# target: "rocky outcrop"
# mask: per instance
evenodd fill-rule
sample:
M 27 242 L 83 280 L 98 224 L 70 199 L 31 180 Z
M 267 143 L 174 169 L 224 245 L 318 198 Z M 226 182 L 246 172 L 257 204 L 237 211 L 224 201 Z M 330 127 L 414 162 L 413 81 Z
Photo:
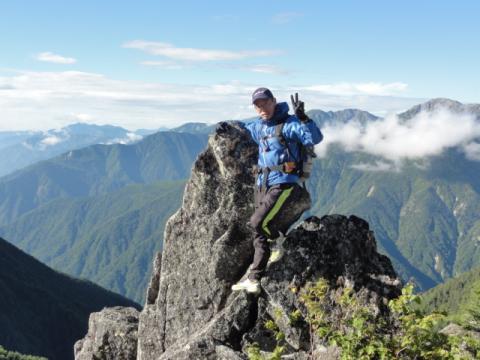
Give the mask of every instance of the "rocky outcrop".
M 135 360 L 137 355 L 138 310 L 132 308 L 115 307 L 111 308 L 106 308 L 99 312 L 90 314 L 88 333 L 85 338 L 77 342 L 74 347 L 75 359 L 80 360 Z
M 271 351 L 275 345 L 271 333 L 263 327 L 267 320 L 274 319 L 285 336 L 286 352 L 293 359 L 302 359 L 314 352 L 321 358 L 336 358 L 338 351 L 324 347 L 319 339 L 311 339 L 308 327 L 303 321 L 292 327 L 287 316 L 298 309 L 305 316 L 305 309 L 300 302 L 298 294 L 308 283 L 324 277 L 334 293 L 347 286 L 353 288 L 359 301 L 378 313 L 383 311 L 388 300 L 400 294 L 400 283 L 388 258 L 377 253 L 375 239 L 366 222 L 356 217 L 339 216 L 311 217 L 289 232 L 283 244 L 286 252 L 281 260 L 270 265 L 261 283 L 263 292 L 258 296 L 231 292 L 231 285 L 241 279 L 247 271 L 253 255 L 252 238 L 247 222 L 252 212 L 253 180 L 250 170 L 256 161 L 257 147 L 240 127 L 233 125 L 211 136 L 206 150 L 198 157 L 185 191 L 182 207 L 167 223 L 161 263 L 157 261 L 147 297 L 147 303 L 139 318 L 137 360 L 178 359 L 245 359 L 247 345 L 257 342 L 262 351 Z

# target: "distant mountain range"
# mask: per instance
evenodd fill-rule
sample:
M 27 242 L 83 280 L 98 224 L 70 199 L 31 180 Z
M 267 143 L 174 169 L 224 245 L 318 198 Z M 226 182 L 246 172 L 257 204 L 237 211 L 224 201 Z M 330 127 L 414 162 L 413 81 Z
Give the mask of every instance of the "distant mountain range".
M 62 128 L 45 131 L 9 131 L 0 132 L 0 149 L 3 155 L 0 159 L 0 177 L 7 175 L 37 162 L 55 157 L 66 152 L 97 144 L 130 144 L 140 141 L 144 137 L 159 132 L 172 132 L 208 135 L 215 130 L 216 124 L 211 124 L 196 122 L 189 122 L 174 128 L 161 127 L 157 129 L 139 129 L 135 131 L 129 131 L 120 127 L 108 125 L 96 125 L 81 123 L 72 124 Z M 377 117 L 367 112 L 349 109 L 335 112 L 324 112 L 320 110 L 313 110 L 308 113 L 321 126 L 330 121 L 347 121 L 354 118 L 360 121 L 367 121 Z
M 0 234 L 48 264 L 68 273 L 86 277 L 141 302 L 152 256 L 161 247 L 164 220 L 178 208 L 184 184 L 196 155 L 206 146 L 207 133 L 214 130 L 214 125 L 191 123 L 169 132 L 159 132 L 131 145 L 94 145 L 39 163 L 0 179 Z M 421 289 L 427 289 L 451 277 L 480 265 L 480 251 L 477 245 L 480 234 L 480 162 L 467 159 L 464 153 L 453 148 L 429 159 L 421 165 L 414 161 L 405 161 L 401 170 L 363 168 L 358 164 L 373 164 L 382 159 L 360 152 L 347 152 L 337 146 L 331 146 L 327 157 L 317 160 L 312 176 L 307 185 L 314 201 L 311 213 L 319 215 L 332 213 L 355 214 L 365 218 L 374 230 L 380 249 L 389 256 L 404 279 L 414 278 Z M 364 123 L 381 119 L 367 112 L 352 109 L 335 112 L 311 110 L 308 114 L 322 127 L 332 123 Z M 436 99 L 399 114 L 400 119 L 410 119 L 421 111 L 431 112 L 440 107 L 456 112 L 467 110 L 475 114 L 478 105 L 466 105 L 445 99 Z
M 191 123 L 186 123 L 178 127 L 173 128 L 169 131 L 184 133 L 185 133 L 208 134 L 213 132 L 215 128 L 216 124 L 210 124 L 195 122 L 189 122 Z
M 356 121 L 363 124 L 369 121 L 378 120 L 380 118 L 368 112 L 355 109 L 344 109 L 346 110 L 333 111 L 311 110 L 307 112 L 308 116 L 315 121 L 320 128 L 321 128 L 328 124 L 337 123 L 346 123 L 350 121 Z M 217 124 L 210 124 L 198 122 L 189 122 L 177 127 L 168 130 L 170 131 L 183 133 L 206 134 L 210 134 L 214 132 Z M 255 120 L 257 117 L 253 117 L 241 121 L 246 122 Z
M 51 360 L 73 359 L 73 345 L 75 341 L 84 336 L 87 330 L 89 313 L 101 310 L 104 306 L 132 306 L 138 309 L 139 305 L 127 299 L 106 290 L 88 281 L 76 279 L 55 271 L 49 268 L 4 240 L 0 238 L 0 344 L 5 348 L 23 353 L 47 357 Z
M 107 144 L 120 143 L 124 144 L 131 143 L 141 140 L 145 133 L 139 134 L 129 131 L 119 127 L 108 125 L 102 125 L 104 126 L 76 123 L 63 128 L 46 131 L 12 132 L 0 132 L 0 149 L 2 152 L 2 157 L 0 157 L 0 177 L 39 161 L 47 159 L 61 154 L 67 151 L 81 148 L 90 145 L 103 143 Z

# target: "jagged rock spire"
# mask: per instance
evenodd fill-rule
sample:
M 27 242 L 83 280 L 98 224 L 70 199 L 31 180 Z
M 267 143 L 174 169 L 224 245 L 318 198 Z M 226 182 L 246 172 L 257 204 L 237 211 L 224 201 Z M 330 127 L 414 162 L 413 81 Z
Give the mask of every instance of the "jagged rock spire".
M 358 218 L 335 215 L 321 218 L 311 217 L 290 232 L 284 243 L 286 253 L 283 259 L 268 268 L 262 282 L 262 292 L 258 297 L 244 293 L 232 293 L 230 288 L 247 270 L 253 256 L 252 237 L 247 222 L 253 210 L 253 176 L 250 169 L 257 159 L 257 147 L 240 127 L 233 125 L 223 132 L 214 134 L 210 137 L 207 149 L 199 156 L 192 170 L 191 178 L 186 187 L 182 207 L 167 221 L 161 264 L 157 261 L 149 290 L 147 303 L 139 318 L 137 360 L 178 359 L 245 359 L 245 345 L 256 340 L 265 351 L 273 346 L 263 327 L 265 321 L 273 317 L 275 312 L 287 315 L 296 309 L 302 309 L 298 299 L 298 292 L 291 292 L 292 288 L 301 289 L 309 282 L 321 277 L 327 280 L 334 292 L 345 286 L 353 287 L 359 300 L 377 312 L 382 312 L 387 300 L 399 295 L 400 283 L 388 258 L 377 253 L 375 239 L 366 222 Z M 284 321 L 278 324 L 285 334 L 289 352 L 301 357 L 309 351 L 308 329 L 304 326 L 294 328 Z

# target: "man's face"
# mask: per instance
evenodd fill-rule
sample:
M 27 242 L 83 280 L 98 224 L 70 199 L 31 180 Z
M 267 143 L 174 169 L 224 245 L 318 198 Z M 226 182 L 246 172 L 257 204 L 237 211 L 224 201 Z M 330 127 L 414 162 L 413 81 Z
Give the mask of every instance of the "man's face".
M 271 99 L 260 99 L 255 101 L 254 105 L 255 109 L 259 115 L 263 120 L 266 120 L 271 119 L 274 114 L 275 110 L 276 102 L 275 98 Z

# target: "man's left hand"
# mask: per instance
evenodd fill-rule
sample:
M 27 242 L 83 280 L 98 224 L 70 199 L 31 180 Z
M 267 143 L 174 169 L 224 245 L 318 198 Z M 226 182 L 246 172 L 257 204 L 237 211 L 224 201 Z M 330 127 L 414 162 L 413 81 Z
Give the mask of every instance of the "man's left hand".
M 216 127 L 216 131 L 218 134 L 225 133 L 227 132 L 230 126 L 228 123 L 229 122 L 221 121 L 223 122 L 219 122 Z
M 304 103 L 304 102 L 298 100 L 298 93 L 295 93 L 295 98 L 292 94 L 291 96 L 291 100 L 294 112 L 301 122 L 307 122 L 311 119 L 305 114 Z

